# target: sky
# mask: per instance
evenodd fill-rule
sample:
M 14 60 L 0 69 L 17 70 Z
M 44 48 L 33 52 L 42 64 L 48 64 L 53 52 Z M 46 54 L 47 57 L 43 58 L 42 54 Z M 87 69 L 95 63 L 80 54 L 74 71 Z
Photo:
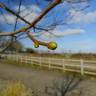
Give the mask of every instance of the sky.
M 60 19 L 66 23 L 65 25 L 60 25 L 55 28 L 55 29 L 51 31 L 56 35 L 61 35 L 59 36 L 55 36 L 46 32 L 46 33 L 43 32 L 44 34 L 37 37 L 36 38 L 42 41 L 49 42 L 49 41 L 53 41 L 57 42 L 58 46 L 58 47 L 54 52 L 61 52 L 59 53 L 65 52 L 69 52 L 69 51 L 74 53 L 75 52 L 93 53 L 96 53 L 96 16 L 96 0 L 93 0 L 87 3 L 73 4 L 69 4 L 66 2 L 63 3 L 57 6 L 42 19 L 37 25 L 41 25 L 44 26 L 49 24 L 50 25 L 54 20 L 59 21 Z M 37 6 L 35 0 L 29 0 L 29 2 L 24 2 L 21 7 L 21 10 L 25 10 L 24 11 L 20 13 L 21 16 L 25 16 L 24 18 L 30 22 L 31 19 L 31 21 L 33 20 L 37 17 L 48 4 L 49 3 L 43 2 L 39 2 L 40 6 Z M 0 22 L 2 22 L 2 25 L 4 28 L 4 31 L 11 31 L 13 30 L 13 26 L 16 18 L 10 14 L 9 14 L 3 10 L 1 8 L 0 10 L 4 11 L 5 12 L 3 12 L 8 22 L 8 23 L 12 24 L 11 26 L 5 23 L 4 18 L 4 16 L 0 15 Z M 33 48 L 38 51 L 40 50 L 53 52 L 54 51 L 51 51 L 45 47 L 43 46 L 38 47 L 40 48 L 35 49 L 31 40 L 27 38 L 25 38 L 20 40 L 25 47 L 28 47 Z M 11 2 L 10 5 L 12 5 L 10 8 L 12 7 L 12 8 L 15 12 L 18 8 L 18 3 L 17 5 Z M 17 27 L 17 29 L 18 29 L 26 25 L 21 21 L 19 20 Z M 9 6 L 6 1 L 7 0 L 0 0 L 0 2 L 2 2 L 8 6 L 9 7 Z M 27 16 L 25 15 L 29 13 L 31 13 L 31 14 Z M 72 34 L 74 33 L 79 33 L 77 34 Z M 57 16 L 55 19 L 54 16 Z M 5 26 L 7 27 L 5 29 L 4 25 Z M 37 31 L 36 34 L 39 34 Z M 26 6 L 27 8 L 25 11 Z

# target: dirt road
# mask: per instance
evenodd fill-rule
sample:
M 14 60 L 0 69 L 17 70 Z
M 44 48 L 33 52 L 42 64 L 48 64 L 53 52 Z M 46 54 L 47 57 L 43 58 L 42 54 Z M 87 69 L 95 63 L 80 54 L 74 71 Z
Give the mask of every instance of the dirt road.
M 45 88 L 45 86 L 49 85 L 50 83 L 50 86 L 53 82 L 55 80 L 59 79 L 63 77 L 63 74 L 61 74 L 57 72 L 47 71 L 49 70 L 45 71 L 39 69 L 35 69 L 22 67 L 14 66 L 15 65 L 1 64 L 0 62 L 0 79 L 7 80 L 20 80 L 26 84 L 27 86 L 32 88 L 32 90 L 33 88 L 35 93 L 36 91 L 36 94 L 40 92 L 42 93 L 40 94 L 44 94 L 43 92 Z
M 3 80 L 20 80 L 25 83 L 28 87 L 31 87 L 36 94 L 39 94 L 39 96 L 45 96 L 44 92 L 45 86 L 49 86 L 56 80 L 61 80 L 64 76 L 64 74 L 57 72 L 50 71 L 46 70 L 48 71 L 37 69 L 27 68 L 15 66 L 14 65 L 2 64 L 0 62 L 0 79 Z M 96 80 L 87 80 L 89 79 L 82 81 L 80 85 L 77 87 L 83 89 L 83 93 L 84 95 L 82 96 L 96 96 Z

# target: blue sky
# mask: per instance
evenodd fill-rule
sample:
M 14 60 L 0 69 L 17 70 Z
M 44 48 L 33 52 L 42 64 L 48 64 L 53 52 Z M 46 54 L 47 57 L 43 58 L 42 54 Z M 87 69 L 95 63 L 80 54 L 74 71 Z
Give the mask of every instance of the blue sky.
M 36 37 L 37 38 L 40 40 L 47 42 L 52 41 L 56 41 L 58 45 L 58 48 L 54 51 L 57 52 L 64 52 L 70 50 L 73 52 L 88 52 L 96 53 L 96 43 L 95 45 L 96 39 L 96 0 L 92 0 L 92 1 L 88 3 L 76 4 L 69 4 L 65 2 L 56 7 L 49 13 L 47 15 L 48 18 L 45 18 L 41 20 L 42 21 L 37 24 L 45 25 L 44 27 L 49 24 L 49 25 L 56 19 L 58 22 L 60 18 L 61 19 L 65 21 L 63 22 L 66 22 L 66 25 L 61 25 L 56 27 L 53 31 L 53 32 L 57 34 L 58 33 L 64 33 L 77 31 L 81 33 L 79 34 L 75 34 L 58 37 L 59 38 L 50 35 L 47 33 L 42 36 Z M 31 10 L 25 10 L 25 13 L 27 13 L 29 11 L 33 10 L 33 12 L 31 16 L 24 18 L 30 21 L 31 20 L 29 19 L 34 20 L 37 15 L 46 7 L 48 3 L 44 2 L 41 2 L 39 7 L 36 5 L 35 0 L 29 0 L 29 2 L 23 3 L 22 7 L 22 11 L 24 9 L 26 5 Z M 32 41 L 28 39 L 24 39 L 20 40 L 24 45 L 26 47 L 34 48 L 33 45 Z M 2 18 L 4 17 L 0 17 L 0 22 L 3 22 L 2 24 L 5 26 L 6 25 L 6 27 L 4 31 L 11 31 L 13 30 L 12 26 L 13 25 L 9 26 L 6 24 L 4 22 Z M 7 21 L 13 24 L 15 18 L 11 16 L 13 15 L 8 15 L 6 18 L 10 21 Z M 34 50 L 39 50 L 50 51 L 46 48 L 41 46 L 37 49 Z M 17 29 L 18 29 L 24 25 L 21 21 L 18 24 Z M 11 8 L 15 8 L 13 9 L 16 10 L 18 4 L 16 5 L 13 4 L 15 3 L 11 3 L 15 6 Z M 8 5 L 5 1 L 7 0 L 0 0 L 0 2 L 3 1 L 8 7 Z M 79 9 L 82 9 L 86 7 L 86 6 L 90 6 L 89 7 L 82 11 Z M 54 16 L 57 16 L 57 18 L 54 18 Z M 21 14 L 21 16 L 24 15 L 24 14 Z M 4 12 L 4 14 L 8 14 L 6 13 Z

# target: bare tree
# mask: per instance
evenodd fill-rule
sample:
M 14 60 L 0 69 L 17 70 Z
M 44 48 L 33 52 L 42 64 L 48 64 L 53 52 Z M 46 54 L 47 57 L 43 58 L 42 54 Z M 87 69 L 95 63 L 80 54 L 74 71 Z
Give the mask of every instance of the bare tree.
M 64 76 L 64 79 L 58 81 L 54 81 L 52 86 L 50 87 L 51 86 L 45 87 L 45 92 L 48 96 L 75 96 L 74 92 L 74 95 L 73 95 L 72 95 L 72 91 L 76 89 L 76 87 L 80 84 L 83 79 L 82 78 L 75 75 L 71 75 L 73 76 L 66 74 L 68 75 Z M 76 96 L 82 96 L 81 95 L 81 89 L 77 92 L 76 93 L 77 94 L 79 95 L 76 95 Z M 71 95 L 69 95 L 70 92 Z
M 26 38 L 26 37 L 31 39 L 34 43 L 34 45 L 37 49 L 38 48 L 40 44 L 41 45 L 45 46 L 50 49 L 53 50 L 55 50 L 57 47 L 57 43 L 53 42 L 49 42 L 45 43 L 47 42 L 37 40 L 33 34 L 34 33 L 38 33 L 40 35 L 39 33 L 43 31 L 44 33 L 49 32 L 51 34 L 55 34 L 50 32 L 51 31 L 53 31 L 57 26 L 62 25 L 67 25 L 70 18 L 71 19 L 72 17 L 69 16 L 69 19 L 67 19 L 66 20 L 67 15 L 66 12 L 69 10 L 65 10 L 59 9 L 60 10 L 59 14 L 54 11 L 54 7 L 55 9 L 58 4 L 59 6 L 63 4 L 63 6 L 65 2 L 71 4 L 70 7 L 73 4 L 79 4 L 77 3 L 81 4 L 83 2 L 87 2 L 87 3 L 91 1 L 89 0 L 42 0 L 42 3 L 41 0 L 36 0 L 35 3 L 36 4 L 40 7 L 43 3 L 43 2 L 47 2 L 43 4 L 47 5 L 46 6 L 42 6 L 45 8 L 41 8 L 41 12 L 39 12 L 39 15 L 30 22 L 29 21 L 25 19 L 25 17 L 33 13 L 30 12 L 28 13 L 24 16 L 19 15 L 24 12 L 26 9 L 29 10 L 28 5 L 27 7 L 28 0 L 9 0 L 5 1 L 8 3 L 4 4 L 3 0 L 2 1 L 1 3 L 0 1 L 0 10 L 1 14 L 6 22 L 8 24 L 12 26 L 13 26 L 13 31 L 9 32 L 5 31 L 4 33 L 4 31 L 0 31 L 0 39 L 3 35 L 4 37 L 8 37 L 12 38 L 8 40 L 12 43 L 15 37 L 15 40 L 19 40 L 22 36 L 22 38 Z M 8 20 L 4 14 L 4 12 L 8 12 L 9 15 L 9 13 L 15 17 L 16 17 L 15 20 L 14 24 L 11 25 L 8 21 Z M 14 7 L 10 7 L 11 3 L 13 4 L 17 4 L 18 6 L 17 10 L 18 11 L 14 10 Z M 22 27 L 21 28 L 17 28 L 18 23 L 20 23 L 20 19 L 23 23 L 24 22 Z M 26 8 L 22 10 L 21 9 L 22 5 L 23 5 L 26 4 Z M 88 6 L 85 7 L 80 9 L 80 10 L 84 10 L 86 7 L 90 7 Z M 3 51 L 10 45 L 10 43 L 6 48 L 4 47 Z M 49 19 L 50 17 L 51 19 L 51 20 Z M 0 25 L 2 25 L 1 23 Z M 73 6 L 72 7 L 73 9 Z M 65 12 L 65 15 L 64 13 Z

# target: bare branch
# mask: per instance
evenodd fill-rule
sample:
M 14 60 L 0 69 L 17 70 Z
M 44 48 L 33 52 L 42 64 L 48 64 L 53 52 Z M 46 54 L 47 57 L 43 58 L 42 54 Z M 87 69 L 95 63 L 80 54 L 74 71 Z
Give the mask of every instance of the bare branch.
M 55 0 L 52 4 L 47 7 L 36 19 L 28 26 L 22 28 L 14 32 L 4 33 L 0 33 L 0 36 L 8 36 L 17 34 L 21 32 L 25 32 L 36 25 L 48 12 L 61 2 L 61 0 Z M 2 3 L 0 3 L 0 7 L 5 8 L 3 9 L 8 10 Z M 9 11 L 10 11 L 11 10 L 9 10 Z M 11 11 L 11 13 L 12 13 L 12 12 Z M 14 14 L 14 13 L 13 12 L 13 14 Z M 19 16 L 19 18 L 20 18 L 20 17 Z M 23 21 L 24 21 L 24 20 L 23 19 Z M 28 23 L 28 22 L 27 21 L 27 23 Z

